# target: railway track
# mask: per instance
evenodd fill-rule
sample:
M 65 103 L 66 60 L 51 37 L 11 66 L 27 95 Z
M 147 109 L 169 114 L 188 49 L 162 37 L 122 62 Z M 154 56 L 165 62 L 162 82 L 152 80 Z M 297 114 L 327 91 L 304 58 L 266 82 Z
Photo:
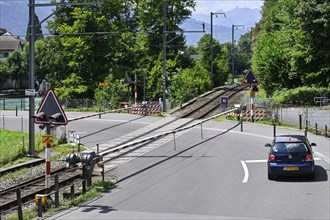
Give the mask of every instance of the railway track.
M 247 88 L 246 86 L 240 85 L 228 85 L 230 86 L 226 86 L 218 88 L 210 93 L 207 94 L 195 99 L 191 102 L 188 103 L 181 108 L 173 112 L 172 113 L 173 116 L 181 117 L 190 117 L 196 119 L 200 119 L 212 116 L 212 113 L 214 113 L 214 111 L 219 110 L 220 98 L 222 96 L 227 96 L 229 99 L 235 95 L 239 94 L 239 93 Z
M 44 180 L 45 182 L 45 175 L 39 176 L 32 179 L 10 187 L 0 191 L 0 209 L 2 212 L 10 209 L 18 205 L 17 202 L 16 188 L 20 188 L 21 192 L 21 199 L 22 203 L 25 203 L 34 199 L 35 199 L 36 194 L 46 194 L 46 191 L 54 191 L 55 185 L 54 178 L 51 178 L 50 184 L 50 188 L 46 190 Z M 54 171 L 50 174 L 55 175 L 56 173 L 59 177 L 59 186 L 62 187 L 69 185 L 77 180 L 82 178 L 81 172 L 77 171 L 73 172 L 68 172 L 65 167 Z
M 140 150 L 145 147 L 148 152 L 151 148 L 147 148 L 146 146 L 156 141 L 156 139 L 151 139 L 140 143 L 139 140 L 148 139 L 149 136 L 160 134 L 165 131 L 174 130 L 181 128 L 188 125 L 197 119 L 201 119 L 211 114 L 219 107 L 219 96 L 226 96 L 231 97 L 245 89 L 245 87 L 234 85 L 219 88 L 200 97 L 186 104 L 171 114 L 173 116 L 160 120 L 164 122 L 157 125 L 152 125 L 149 129 L 139 132 L 134 132 L 126 136 L 126 139 L 111 140 L 111 143 L 109 142 L 99 145 L 99 153 L 104 158 L 103 162 L 107 168 L 106 171 L 113 169 L 122 163 L 117 161 L 122 161 L 122 157 L 128 154 L 133 154 L 128 158 L 137 157 L 142 154 L 146 150 Z M 44 185 L 44 175 L 32 179 L 29 181 L 0 191 L 0 210 L 6 210 L 16 205 L 16 198 L 15 189 L 20 187 L 22 191 L 22 202 L 25 202 L 34 199 L 34 195 L 45 192 Z M 81 177 L 81 173 L 77 172 L 71 173 L 65 172 L 62 170 L 58 172 L 61 186 L 67 185 Z M 112 150 L 118 148 L 123 145 L 127 145 L 127 147 L 116 150 Z M 54 183 L 52 180 L 50 190 L 54 189 Z M 111 163 L 112 165 L 107 166 L 106 163 Z

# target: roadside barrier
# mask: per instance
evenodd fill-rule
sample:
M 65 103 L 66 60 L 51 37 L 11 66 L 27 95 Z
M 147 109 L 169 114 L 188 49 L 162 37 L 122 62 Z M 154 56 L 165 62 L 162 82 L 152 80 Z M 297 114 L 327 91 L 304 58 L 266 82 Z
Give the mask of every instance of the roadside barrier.
M 254 121 L 260 121 L 267 118 L 267 112 L 262 110 L 257 110 L 253 111 L 253 117 Z M 251 111 L 242 111 L 243 120 L 246 121 L 250 121 L 251 119 Z
M 161 110 L 161 108 L 159 104 L 150 104 L 145 107 L 133 107 L 131 113 L 134 114 L 160 114 Z

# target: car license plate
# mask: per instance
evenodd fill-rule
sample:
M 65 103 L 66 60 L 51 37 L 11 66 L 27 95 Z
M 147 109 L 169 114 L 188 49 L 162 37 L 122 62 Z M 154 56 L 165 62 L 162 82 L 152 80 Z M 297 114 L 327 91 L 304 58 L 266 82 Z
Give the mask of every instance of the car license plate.
M 299 170 L 299 167 L 291 166 L 293 167 L 284 167 L 283 170 L 286 171 L 295 171 Z

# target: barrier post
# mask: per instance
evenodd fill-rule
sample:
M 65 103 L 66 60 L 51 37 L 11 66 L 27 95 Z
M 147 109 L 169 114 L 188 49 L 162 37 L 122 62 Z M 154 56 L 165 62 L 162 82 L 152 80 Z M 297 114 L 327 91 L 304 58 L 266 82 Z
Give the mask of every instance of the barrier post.
M 316 136 L 318 133 L 318 126 L 316 122 L 315 124 L 315 130 Z
M 55 207 L 58 208 L 59 206 L 59 181 L 58 174 L 56 174 L 55 177 Z
M 82 190 L 83 194 L 85 194 L 87 190 L 86 189 L 86 165 L 83 165 L 82 168 L 82 174 L 83 178 L 82 185 Z
M 276 137 L 276 124 L 274 120 L 273 123 L 273 136 Z
M 243 132 L 243 120 L 244 122 L 242 114 L 240 114 L 240 118 L 241 128 L 241 132 Z
M 327 138 L 328 137 L 327 132 L 327 125 L 325 125 L 325 137 Z
M 21 132 L 23 132 L 23 117 L 21 117 Z
M 74 185 L 71 185 L 70 190 L 70 195 L 71 199 L 73 199 L 75 195 L 75 192 Z
M 203 128 L 202 124 L 203 124 L 201 120 L 201 139 L 203 139 Z
M 18 218 L 19 220 L 23 220 L 22 205 L 21 195 L 21 191 L 19 187 L 16 189 L 17 202 L 17 206 Z
M 45 170 L 46 168 L 45 183 L 45 189 L 47 193 L 50 188 L 50 173 L 51 169 L 50 152 L 51 145 L 48 141 L 46 144 L 45 154 L 46 164 Z M 46 127 L 47 131 L 47 135 L 50 135 L 50 124 L 47 124 Z
M 173 132 L 174 142 L 174 150 L 176 150 L 176 142 L 175 135 L 175 131 Z
M 299 114 L 299 128 L 301 131 L 302 127 L 302 116 L 303 115 Z
M 42 217 L 42 208 L 43 210 L 42 203 L 42 199 L 41 195 L 38 199 L 38 217 Z

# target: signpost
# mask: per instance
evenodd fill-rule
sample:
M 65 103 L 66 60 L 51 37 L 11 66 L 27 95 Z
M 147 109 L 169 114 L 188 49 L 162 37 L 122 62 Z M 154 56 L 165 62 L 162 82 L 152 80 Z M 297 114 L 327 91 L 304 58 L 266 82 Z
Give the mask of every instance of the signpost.
M 67 118 L 53 90 L 49 89 L 46 93 L 43 99 L 39 108 L 36 113 L 33 117 L 36 124 L 42 124 L 41 126 L 42 130 L 46 126 L 46 135 L 42 135 L 42 143 L 46 145 L 45 156 L 46 163 L 45 176 L 45 187 L 47 191 L 50 187 L 50 173 L 51 169 L 50 158 L 50 149 L 53 142 L 54 138 L 50 133 L 51 124 L 57 126 L 62 125 L 66 125 L 68 122 Z
M 252 69 L 249 69 L 249 70 L 246 74 L 243 80 L 243 84 L 245 84 L 249 85 L 251 89 L 250 90 L 250 121 L 253 122 L 254 122 L 254 103 L 255 93 L 258 92 L 258 86 L 257 88 L 258 82 L 258 81 Z
M 220 97 L 220 107 L 225 108 L 229 107 L 228 106 L 228 97 L 226 96 L 222 96 L 224 97 Z

